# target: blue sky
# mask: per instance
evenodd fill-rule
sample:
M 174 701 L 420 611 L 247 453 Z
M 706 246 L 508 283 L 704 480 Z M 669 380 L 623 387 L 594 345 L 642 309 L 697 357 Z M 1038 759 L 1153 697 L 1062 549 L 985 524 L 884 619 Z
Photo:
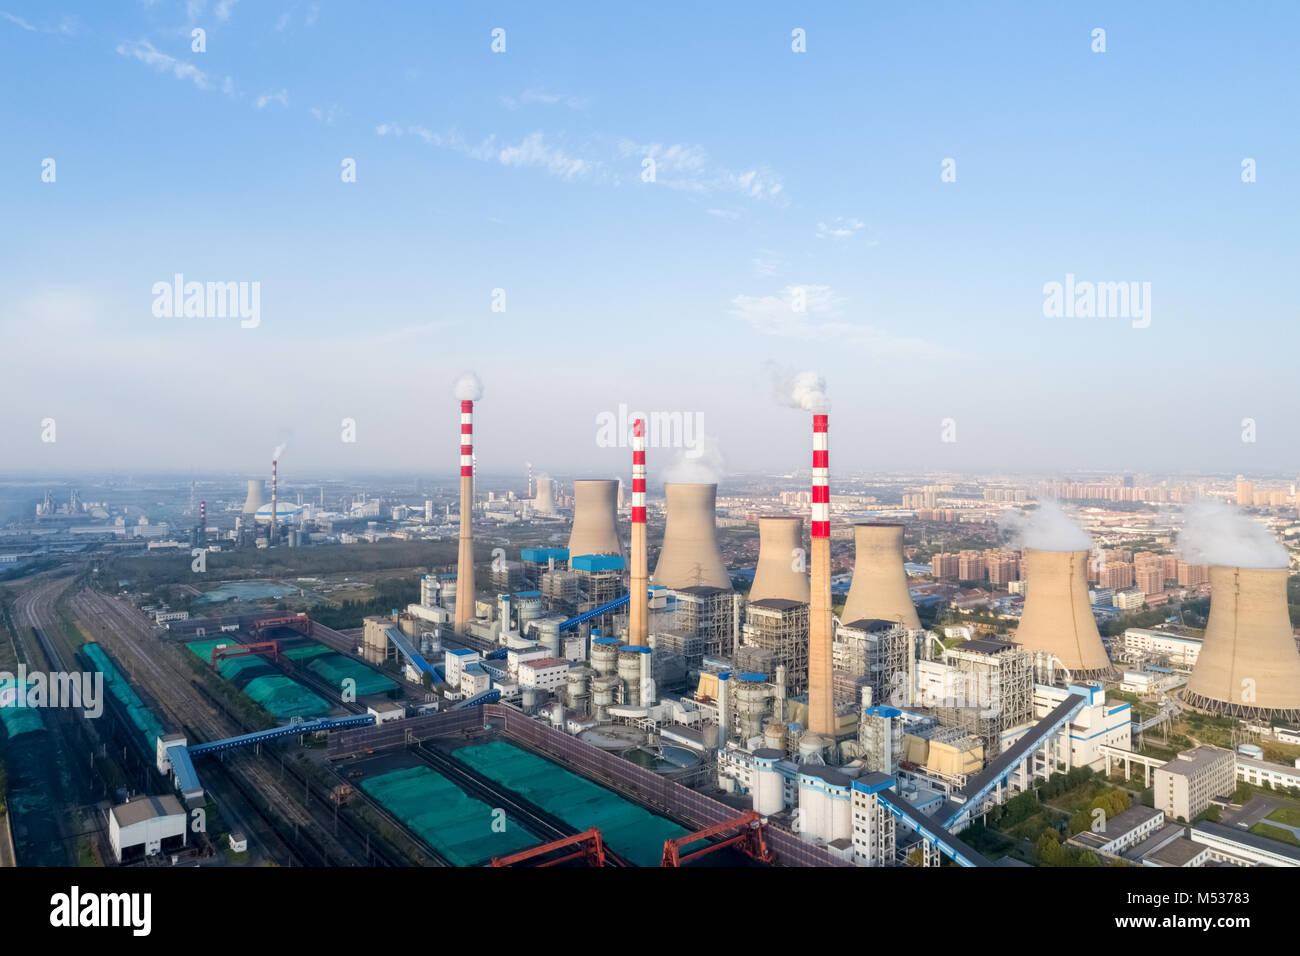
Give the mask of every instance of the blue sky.
M 481 468 L 514 472 L 527 460 L 552 473 L 623 473 L 627 451 L 597 448 L 595 416 L 619 406 L 699 412 L 731 470 L 787 469 L 807 463 L 806 417 L 774 403 L 766 364 L 823 372 L 831 395 L 833 463 L 863 469 L 1300 472 L 1294 377 L 1300 150 L 1294 4 L 1060 4 L 746 5 L 442 4 L 227 0 L 60 4 L 0 0 L 0 130 L 0 253 L 1 441 L 10 468 L 252 469 L 287 435 L 286 467 L 449 470 L 456 464 L 452 380 L 472 368 L 486 385 L 477 425 Z M 261 323 L 154 317 L 151 287 L 180 271 L 190 280 L 260 282 Z M 1071 273 L 1082 281 L 1151 283 L 1151 323 L 1043 316 L 1043 286 Z M 343 417 L 357 420 L 357 443 L 339 441 Z M 939 442 L 942 419 L 955 419 L 957 442 Z M 57 442 L 39 441 L 45 417 L 57 421 Z M 356 160 L 357 182 L 340 181 L 343 159 Z M 1242 418 L 1255 419 L 1257 441 L 1242 443 Z M 656 182 L 640 181 L 645 156 L 656 159 Z M 1257 182 L 1240 180 L 1245 157 L 1257 161 Z M 805 30 L 807 52 L 791 52 L 792 29 Z M 206 52 L 191 51 L 193 28 L 206 30 Z M 40 181 L 45 157 L 56 160 L 56 182 Z M 790 309 L 794 289 L 806 290 L 808 311 Z M 506 312 L 490 311 L 495 288 L 506 290 Z M 1106 30 L 1106 52 L 1092 52 L 1094 27 Z M 506 52 L 490 51 L 496 27 L 506 30 Z M 956 182 L 939 178 L 946 157 L 956 161 Z

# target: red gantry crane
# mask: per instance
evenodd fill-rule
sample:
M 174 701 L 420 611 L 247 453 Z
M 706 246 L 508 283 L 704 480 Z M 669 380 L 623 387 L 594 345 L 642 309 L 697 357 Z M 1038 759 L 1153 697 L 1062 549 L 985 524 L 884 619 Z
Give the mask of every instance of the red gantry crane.
M 573 852 L 537 863 L 536 867 L 551 867 L 571 860 L 584 859 L 589 867 L 602 867 L 606 865 L 606 857 L 602 836 L 598 828 L 592 827 L 588 831 L 502 857 L 494 857 L 491 862 L 492 867 L 505 867 L 512 866 L 555 851 L 572 847 L 578 847 Z
M 661 867 L 679 867 L 725 847 L 734 846 L 756 861 L 766 863 L 774 863 L 775 857 L 767 847 L 761 815 L 755 811 L 748 811 L 739 816 L 682 837 L 666 839 Z M 731 836 L 689 853 L 681 854 L 681 848 L 698 841 L 731 832 Z

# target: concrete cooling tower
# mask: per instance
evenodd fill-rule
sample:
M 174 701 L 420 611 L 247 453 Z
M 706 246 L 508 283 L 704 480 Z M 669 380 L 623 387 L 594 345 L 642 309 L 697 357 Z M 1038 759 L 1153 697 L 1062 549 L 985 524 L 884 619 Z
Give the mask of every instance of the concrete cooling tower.
M 1278 717 L 1292 722 L 1300 718 L 1300 662 L 1289 617 L 1286 590 L 1288 569 L 1251 569 L 1217 566 L 1211 568 L 1211 607 L 1200 653 L 1181 697 L 1189 705 L 1212 713 L 1267 721 Z
M 622 550 L 617 528 L 617 499 L 618 481 L 611 479 L 579 480 L 574 482 L 574 517 L 568 547 L 570 557 L 592 554 L 621 555 Z
M 1086 577 L 1088 551 L 1044 551 L 1025 548 L 1022 564 L 1028 585 L 1023 612 L 1014 640 L 1028 650 L 1054 653 L 1075 680 L 1101 679 L 1114 676 L 1093 616 L 1089 600 Z
M 250 479 L 247 483 L 247 493 L 246 500 L 242 508 L 242 514 L 255 514 L 261 507 L 267 503 L 264 492 L 264 483 L 258 479 Z
M 841 620 L 845 624 L 867 619 L 895 621 L 910 629 L 920 629 L 921 625 L 910 595 L 904 563 L 903 548 L 903 525 L 891 523 L 857 523 L 855 527 L 855 563 L 852 581 Z
M 767 599 L 784 599 L 807 604 L 810 599 L 809 575 L 802 570 L 807 562 L 800 557 L 807 554 L 803 538 L 803 521 L 797 516 L 759 517 L 759 554 L 754 580 L 747 599 L 751 602 Z
M 715 522 L 716 484 L 673 483 L 666 483 L 667 516 L 662 546 L 652 580 L 652 584 L 674 588 L 705 586 L 732 590 L 732 585 L 717 544 Z
M 539 476 L 536 480 L 536 494 L 532 503 L 533 512 L 540 515 L 558 515 L 558 510 L 555 503 L 554 486 L 552 479 Z

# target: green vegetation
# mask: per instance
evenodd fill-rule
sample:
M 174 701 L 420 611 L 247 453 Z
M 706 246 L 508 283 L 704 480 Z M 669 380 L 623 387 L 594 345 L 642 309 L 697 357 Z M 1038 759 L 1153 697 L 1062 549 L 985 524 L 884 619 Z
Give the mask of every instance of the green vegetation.
M 312 611 L 312 619 L 335 630 L 360 627 L 365 616 L 388 614 L 393 608 L 403 608 L 412 603 L 418 603 L 420 586 L 418 576 L 410 578 L 387 578 L 377 581 L 373 590 L 375 596 L 367 600 L 347 600 L 338 607 L 318 607 Z
M 1293 826 L 1300 826 L 1300 808 L 1289 806 L 1283 806 L 1275 809 L 1267 815 L 1266 819 Z
M 1105 814 L 1104 819 L 1112 819 L 1132 806 L 1131 796 L 1124 791 L 1107 787 L 1104 791 L 1098 794 L 1085 806 L 1077 810 L 1070 819 L 1068 826 L 1068 834 L 1072 836 L 1090 829 L 1093 825 L 1095 810 L 1101 810 Z
M 1068 846 L 1061 842 L 1061 836 L 1056 830 L 1047 830 L 1037 840 L 1034 847 L 1034 860 L 1042 866 L 1075 867 L 1095 867 L 1101 865 L 1097 855 L 1091 851 Z
M 1206 820 L 1217 823 L 1221 821 L 1221 808 L 1216 805 L 1210 805 L 1193 819 L 1193 824 Z
M 1300 838 L 1292 831 L 1270 825 L 1264 822 L 1259 822 L 1250 828 L 1251 833 L 1295 846 L 1300 846 Z

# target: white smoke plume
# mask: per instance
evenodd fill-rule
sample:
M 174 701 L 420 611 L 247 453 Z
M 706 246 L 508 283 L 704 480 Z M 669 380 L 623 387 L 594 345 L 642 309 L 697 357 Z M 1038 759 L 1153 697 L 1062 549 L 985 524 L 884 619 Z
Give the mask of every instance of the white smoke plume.
M 693 446 L 682 450 L 672 464 L 664 470 L 663 477 L 666 482 L 679 483 L 717 483 L 725 473 L 725 463 L 717 439 L 707 435 L 700 435 Z
M 999 522 L 1000 532 L 1006 536 L 1008 546 L 1017 549 L 1028 548 L 1045 551 L 1084 551 L 1092 549 L 1092 541 L 1088 533 L 1073 520 L 1060 504 L 1052 500 L 1042 500 L 1036 510 L 1025 512 L 1006 511 Z
M 796 372 L 781 369 L 770 362 L 767 367 L 772 380 L 773 390 L 777 401 L 786 406 L 820 414 L 828 413 L 830 404 L 827 394 L 826 380 L 821 374 L 811 370 Z
M 1187 563 L 1254 569 L 1289 568 L 1289 557 L 1285 548 L 1266 527 L 1227 504 L 1215 501 L 1199 501 L 1187 505 L 1184 510 L 1184 525 L 1176 539 L 1177 552 Z
M 286 440 L 277 445 L 274 450 L 272 457 L 273 461 L 277 461 L 280 459 L 287 447 L 288 442 Z
M 482 385 L 477 375 L 472 372 L 466 372 L 457 379 L 454 385 L 455 397 L 459 400 L 477 401 L 482 397 L 483 391 Z

